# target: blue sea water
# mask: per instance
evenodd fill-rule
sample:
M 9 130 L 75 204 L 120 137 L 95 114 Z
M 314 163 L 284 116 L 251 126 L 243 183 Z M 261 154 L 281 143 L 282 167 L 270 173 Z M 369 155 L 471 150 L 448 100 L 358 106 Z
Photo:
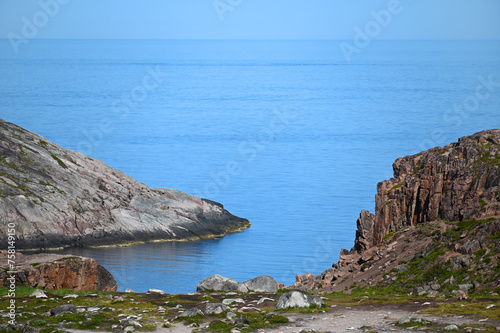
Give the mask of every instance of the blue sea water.
M 32 40 L 16 54 L 5 40 L 0 42 L 0 118 L 27 128 L 66 148 L 80 151 L 123 171 L 151 187 L 173 188 L 221 202 L 233 214 L 249 219 L 253 225 L 248 230 L 216 240 L 143 244 L 129 247 L 66 250 L 62 252 L 95 257 L 117 278 L 120 291 L 130 287 L 138 292 L 157 287 L 168 292 L 191 292 L 203 278 L 216 273 L 243 281 L 265 273 L 286 284 L 293 284 L 295 274 L 320 273 L 337 261 L 340 248 L 352 248 L 357 218 L 361 209 L 373 210 L 377 183 L 392 176 L 392 163 L 396 158 L 455 141 L 461 136 L 500 126 L 500 41 L 373 41 L 349 62 L 344 58 L 337 41 L 194 41 L 124 40 Z

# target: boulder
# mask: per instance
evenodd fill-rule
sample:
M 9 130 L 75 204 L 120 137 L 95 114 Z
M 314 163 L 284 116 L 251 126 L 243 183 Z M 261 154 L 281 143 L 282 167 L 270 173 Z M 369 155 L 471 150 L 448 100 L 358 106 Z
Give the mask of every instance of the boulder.
M 15 276 L 16 280 L 19 284 L 31 287 L 39 287 L 54 290 L 60 289 L 83 290 L 116 291 L 117 287 L 116 281 L 110 273 L 94 259 L 69 255 L 59 255 L 46 253 L 31 255 L 24 255 L 18 252 L 16 255 L 16 264 L 18 266 Z M 0 269 L 0 286 L 7 286 L 9 276 L 6 271 Z M 0 267 L 5 267 L 7 262 L 7 253 L 5 251 L 0 253 Z
M 245 282 L 244 283 L 247 288 L 252 291 L 261 292 L 276 293 L 278 289 L 278 284 L 271 276 L 265 275 L 263 275 L 250 280 L 249 280 Z
M 64 304 L 55 307 L 50 310 L 51 317 L 52 316 L 56 316 L 65 313 L 77 313 L 76 306 L 72 304 Z
M 208 277 L 200 282 L 197 287 L 197 292 L 212 291 L 231 291 L 248 292 L 248 288 L 242 283 L 236 282 L 235 280 L 216 274 Z
M 325 303 L 321 298 L 309 296 L 297 291 L 293 291 L 282 295 L 279 299 L 276 309 L 284 309 L 292 307 L 309 307 L 314 304 L 318 307 L 320 307 Z

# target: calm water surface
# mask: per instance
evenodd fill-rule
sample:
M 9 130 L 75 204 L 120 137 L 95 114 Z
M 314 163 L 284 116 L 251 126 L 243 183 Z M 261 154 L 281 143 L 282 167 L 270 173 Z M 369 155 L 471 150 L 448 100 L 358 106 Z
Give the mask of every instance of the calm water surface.
M 500 42 L 428 42 L 374 41 L 349 63 L 343 58 L 337 41 L 68 41 L 33 40 L 16 55 L 7 42 L 0 43 L 0 117 L 29 129 L 66 148 L 83 152 L 129 174 L 149 186 L 173 188 L 221 202 L 231 213 L 251 220 L 252 228 L 217 240 L 144 244 L 123 248 L 75 249 L 62 251 L 96 258 L 117 278 L 120 290 L 131 288 L 137 291 L 159 288 L 169 292 L 191 292 L 202 278 L 217 273 L 242 281 L 267 273 L 284 284 L 292 284 L 296 273 L 321 273 L 337 260 L 340 249 L 353 247 L 356 220 L 361 209 L 373 210 L 377 183 L 392 176 L 392 163 L 396 158 L 450 142 L 484 129 L 499 127 L 500 85 L 493 86 L 488 97 L 464 108 L 464 100 L 472 101 L 481 76 L 500 83 Z M 227 169 L 235 166 L 237 171 L 229 175 Z

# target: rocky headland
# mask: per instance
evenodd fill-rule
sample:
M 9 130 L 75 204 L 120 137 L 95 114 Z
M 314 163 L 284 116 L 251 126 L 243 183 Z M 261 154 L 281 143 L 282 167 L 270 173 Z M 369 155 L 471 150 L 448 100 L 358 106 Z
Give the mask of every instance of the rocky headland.
M 36 134 L 11 123 L 0 120 L 0 221 L 0 248 L 7 249 L 9 224 L 15 228 L 15 245 L 17 249 L 41 249 L 67 247 L 108 245 L 159 240 L 196 240 L 204 238 L 218 237 L 247 228 L 250 224 L 247 220 L 232 215 L 220 204 L 175 190 L 159 188 L 150 188 L 119 171 L 109 167 L 103 162 L 61 147 Z
M 455 143 L 397 159 L 393 165 L 394 177 L 377 185 L 375 214 L 363 210 L 358 220 L 354 247 L 350 250 L 342 250 L 338 261 L 322 274 L 316 276 L 310 273 L 298 275 L 294 287 L 307 290 L 349 291 L 371 287 L 390 288 L 397 292 L 427 294 L 435 296 L 448 292 L 486 291 L 498 294 L 500 289 L 500 129 L 492 129 L 461 138 Z

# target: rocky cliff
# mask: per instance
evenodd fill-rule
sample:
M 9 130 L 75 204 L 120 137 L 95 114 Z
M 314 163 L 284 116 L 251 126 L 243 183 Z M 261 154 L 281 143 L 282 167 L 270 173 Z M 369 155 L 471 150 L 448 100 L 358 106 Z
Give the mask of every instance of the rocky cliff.
M 103 291 L 117 291 L 117 283 L 111 274 L 102 266 L 97 263 L 94 259 L 76 256 L 48 254 L 26 255 L 17 253 L 15 261 L 16 263 L 16 271 L 13 275 L 17 285 L 23 285 L 31 287 L 40 287 L 46 289 L 94 290 Z M 11 275 L 7 266 L 7 251 L 0 252 L 0 286 L 6 287 L 10 285 L 9 279 Z
M 13 124 L 0 120 L 0 221 L 0 248 L 7 249 L 8 225 L 15 227 L 16 249 L 55 248 L 60 247 L 105 245 L 141 241 L 164 240 L 194 240 L 203 238 L 223 236 L 227 233 L 240 231 L 251 225 L 247 220 L 234 216 L 217 203 L 170 189 L 152 189 L 102 162 L 51 143 L 42 137 Z
M 395 285 L 399 281 L 402 288 L 412 286 L 408 276 L 402 273 L 408 270 L 412 273 L 411 278 L 421 282 L 430 279 L 429 284 L 443 276 L 460 276 L 470 283 L 475 275 L 489 278 L 487 287 L 494 289 L 500 286 L 499 276 L 500 226 L 500 137 L 500 129 L 494 129 L 480 132 L 460 139 L 457 143 L 431 149 L 418 154 L 397 159 L 393 165 L 394 178 L 378 183 L 377 188 L 375 214 L 363 210 L 358 220 L 355 242 L 351 251 L 342 250 L 338 262 L 334 263 L 332 268 L 317 276 L 309 274 L 297 277 L 296 287 L 309 289 L 320 288 L 343 290 L 353 285 L 374 285 L 389 277 Z M 434 265 L 447 269 L 438 277 L 430 269 L 438 270 Z M 464 275 L 462 269 L 473 269 L 469 275 Z M 406 282 L 397 280 L 404 276 Z

